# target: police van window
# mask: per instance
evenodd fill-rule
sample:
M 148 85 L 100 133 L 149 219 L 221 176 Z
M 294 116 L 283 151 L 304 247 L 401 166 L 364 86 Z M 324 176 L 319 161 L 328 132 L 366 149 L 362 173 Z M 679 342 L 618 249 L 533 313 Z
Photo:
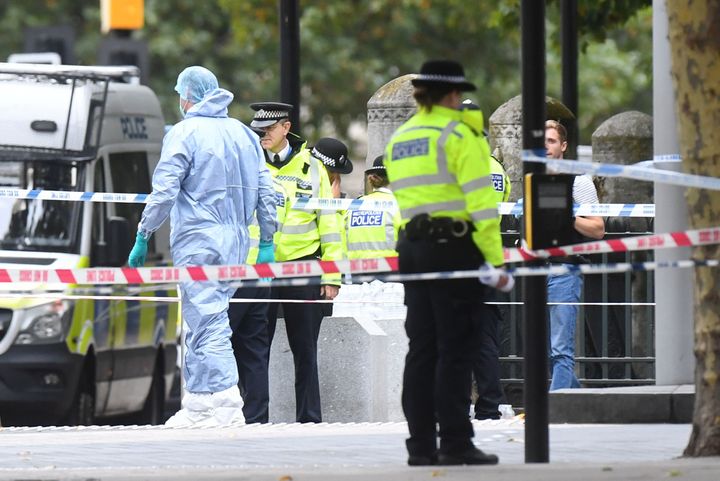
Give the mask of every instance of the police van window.
M 80 232 L 82 220 L 83 203 L 53 199 L 13 199 L 12 203 L 6 202 L 1 205 L 0 224 L 0 248 L 7 250 L 22 250 L 76 253 L 79 248 Z M 81 163 L 62 162 L 54 159 L 45 161 L 31 159 L 4 163 L 0 176 L 0 183 L 4 186 L 25 189 L 63 191 L 79 191 L 84 184 L 85 165 Z
M 124 152 L 109 155 L 111 179 L 114 192 L 123 193 L 151 193 L 151 183 L 147 160 L 147 154 L 143 152 Z M 127 219 L 131 232 L 135 232 L 140 221 L 144 204 L 115 203 L 115 215 L 123 217 Z M 148 248 L 149 252 L 155 252 L 154 237 L 151 237 Z

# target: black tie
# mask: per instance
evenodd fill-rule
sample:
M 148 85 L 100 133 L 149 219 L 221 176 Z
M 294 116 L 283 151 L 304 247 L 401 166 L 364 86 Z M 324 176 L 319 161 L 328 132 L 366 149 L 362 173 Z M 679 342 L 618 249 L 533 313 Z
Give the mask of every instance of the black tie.
M 273 159 L 273 163 L 280 163 L 281 161 L 279 154 L 275 153 Z

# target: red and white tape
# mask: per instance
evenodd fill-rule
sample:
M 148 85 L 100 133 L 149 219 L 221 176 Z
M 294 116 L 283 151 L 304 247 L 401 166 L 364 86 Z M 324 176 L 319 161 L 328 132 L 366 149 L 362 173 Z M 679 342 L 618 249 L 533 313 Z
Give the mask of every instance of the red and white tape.
M 122 284 L 161 284 L 194 281 L 223 281 L 254 280 L 266 278 L 293 278 L 321 276 L 327 274 L 350 273 L 374 273 L 396 271 L 398 267 L 397 257 L 372 259 L 359 259 L 336 261 L 313 261 L 313 260 L 251 265 L 199 266 L 177 267 L 59 269 L 0 269 L 0 284 L 25 282 L 24 283 L 99 285 Z
M 504 253 L 505 257 L 505 262 L 509 263 L 554 257 L 559 257 L 572 255 L 610 253 L 660 249 L 680 247 L 689 247 L 716 244 L 720 243 L 720 227 L 708 228 L 661 234 L 655 234 L 617 239 L 596 241 L 573 245 L 532 251 L 521 248 L 506 249 Z
M 384 258 L 331 261 L 317 261 L 311 260 L 251 265 L 126 268 L 44 269 L 0 269 L 0 284 L 25 283 L 95 285 L 130 284 L 163 284 L 192 281 L 243 281 L 247 280 L 316 277 L 328 274 L 369 274 L 398 271 L 398 257 L 384 257 Z M 592 242 L 529 252 L 523 249 L 505 249 L 505 262 L 512 263 L 558 256 L 620 252 L 720 244 L 720 226 L 702 229 Z

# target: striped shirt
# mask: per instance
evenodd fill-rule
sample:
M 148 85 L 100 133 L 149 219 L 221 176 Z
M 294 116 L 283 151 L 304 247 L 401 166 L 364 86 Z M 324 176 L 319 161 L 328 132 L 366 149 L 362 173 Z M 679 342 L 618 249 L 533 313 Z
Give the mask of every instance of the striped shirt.
M 591 177 L 585 174 L 586 175 L 577 175 L 574 180 L 573 189 L 573 202 L 576 204 L 598 204 L 599 202 L 598 195 Z

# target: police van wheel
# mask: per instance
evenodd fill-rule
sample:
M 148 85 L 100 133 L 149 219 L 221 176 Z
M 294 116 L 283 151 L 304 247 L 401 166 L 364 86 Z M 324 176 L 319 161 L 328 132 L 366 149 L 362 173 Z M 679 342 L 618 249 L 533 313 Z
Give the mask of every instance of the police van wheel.
M 156 363 L 153 375 L 152 383 L 147 397 L 142 410 L 138 415 L 137 420 L 137 425 L 155 425 L 164 423 L 164 413 L 165 395 L 163 371 L 160 363 Z
M 79 386 L 77 395 L 69 414 L 67 424 L 73 426 L 86 426 L 93 425 L 94 421 L 95 403 L 95 397 L 93 393 L 83 385 Z

